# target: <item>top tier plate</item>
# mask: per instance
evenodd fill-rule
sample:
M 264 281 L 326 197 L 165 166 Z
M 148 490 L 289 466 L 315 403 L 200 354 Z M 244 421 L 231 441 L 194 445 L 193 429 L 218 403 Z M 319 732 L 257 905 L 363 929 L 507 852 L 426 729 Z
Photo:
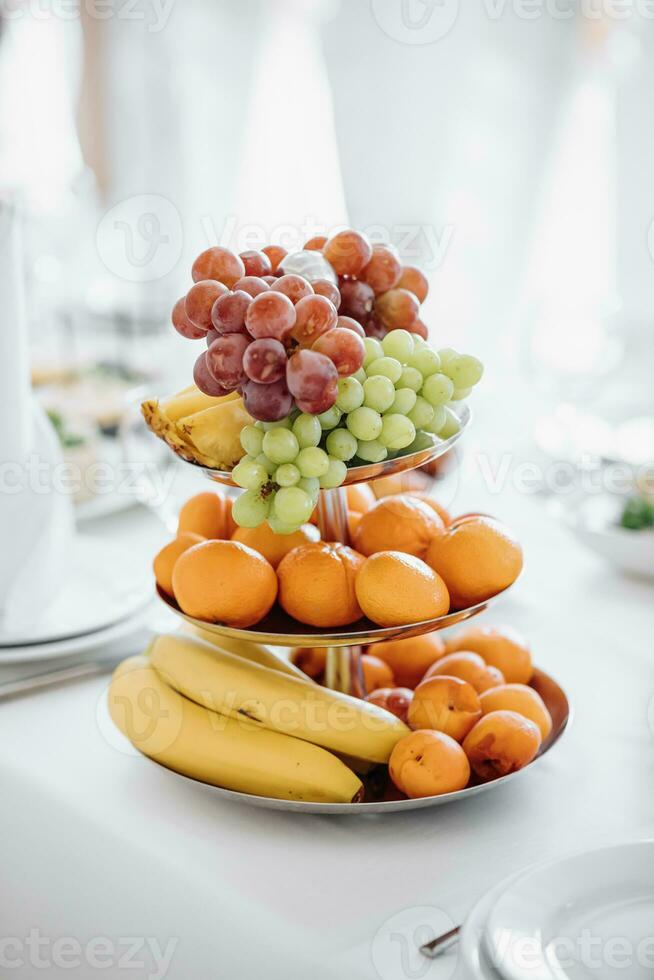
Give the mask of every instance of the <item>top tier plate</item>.
M 382 462 L 348 468 L 343 486 L 366 482 L 424 466 L 445 454 L 458 442 L 471 421 L 471 412 L 467 404 L 461 403 L 461 408 L 457 410 L 460 426 L 459 431 L 447 440 L 440 440 L 434 436 L 434 445 L 420 451 L 386 460 Z M 236 486 L 231 476 L 231 471 L 208 468 L 197 463 L 189 462 L 189 464 L 200 470 L 211 480 L 228 486 Z

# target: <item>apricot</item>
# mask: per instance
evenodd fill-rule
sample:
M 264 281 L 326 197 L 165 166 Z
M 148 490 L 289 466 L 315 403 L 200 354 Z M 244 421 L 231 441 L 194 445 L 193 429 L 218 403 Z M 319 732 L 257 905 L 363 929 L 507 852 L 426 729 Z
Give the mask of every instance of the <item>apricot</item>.
M 484 782 L 507 775 L 528 765 L 537 755 L 542 741 L 540 731 L 536 723 L 513 711 L 507 710 L 496 710 L 482 717 L 467 735 L 463 743 L 463 748 L 476 775 Z
M 481 656 L 472 652 L 459 652 L 446 655 L 430 667 L 425 675 L 424 680 L 434 676 L 445 675 L 457 677 L 469 683 L 475 690 L 479 694 L 504 683 L 504 678 L 502 674 L 497 668 L 487 665 Z
M 372 508 L 362 515 L 354 536 L 354 545 L 360 553 L 369 556 L 381 551 L 391 550 L 403 552 L 424 559 L 433 538 L 443 531 L 444 526 L 442 520 L 431 508 L 421 501 L 408 495 L 395 495 L 378 500 Z
M 455 792 L 466 787 L 470 777 L 470 766 L 465 753 L 459 744 L 448 735 L 440 731 L 424 730 L 417 730 L 399 740 L 393 749 L 389 762 L 389 770 L 391 778 L 397 787 L 410 798 L 419 798 Z
M 458 741 L 462 741 L 480 718 L 482 713 L 478 694 L 469 683 L 457 677 L 440 675 L 421 682 L 415 690 L 414 695 L 409 711 L 409 724 L 412 729 L 432 729 L 441 731 Z
M 183 532 L 162 548 L 156 556 L 153 562 L 153 569 L 157 585 L 168 595 L 174 597 L 172 578 L 175 565 L 179 557 L 192 546 L 206 540 L 201 535 L 190 532 Z
M 348 510 L 362 514 L 369 510 L 374 504 L 376 499 L 371 487 L 367 484 L 353 484 L 345 488 Z
M 445 652 L 444 642 L 436 631 L 416 637 L 399 640 L 394 640 L 378 643 L 369 649 L 374 650 L 374 654 L 388 664 L 392 671 L 396 682 L 400 687 L 415 688 L 424 677 L 426 672 Z
M 525 640 L 518 632 L 509 627 L 470 627 L 445 640 L 446 652 L 469 651 L 478 653 L 486 663 L 499 669 L 504 676 L 506 682 L 528 684 L 533 674 L 533 667 L 531 653 Z
M 481 694 L 480 699 L 483 715 L 500 710 L 513 711 L 531 720 L 538 726 L 543 742 L 549 735 L 552 728 L 552 719 L 549 711 L 539 693 L 527 685 L 513 683 L 500 685 L 485 691 Z
M 392 687 L 396 683 L 391 669 L 384 661 L 373 655 L 369 654 L 364 654 L 360 657 L 363 673 L 366 692 L 381 688 Z
M 295 665 L 306 674 L 313 679 L 317 679 L 324 673 L 326 665 L 327 651 L 327 647 L 304 647 L 297 649 L 291 653 L 290 658 Z
M 219 494 L 211 491 L 207 491 L 191 497 L 180 510 L 177 534 L 187 531 L 198 534 L 207 539 L 223 539 L 229 537 L 228 526 L 231 521 L 231 507 L 227 507 L 225 499 Z
M 413 695 L 413 691 L 407 688 L 399 687 L 387 687 L 374 690 L 366 696 L 366 700 L 381 707 L 400 718 L 406 724 L 408 724 L 408 711 Z

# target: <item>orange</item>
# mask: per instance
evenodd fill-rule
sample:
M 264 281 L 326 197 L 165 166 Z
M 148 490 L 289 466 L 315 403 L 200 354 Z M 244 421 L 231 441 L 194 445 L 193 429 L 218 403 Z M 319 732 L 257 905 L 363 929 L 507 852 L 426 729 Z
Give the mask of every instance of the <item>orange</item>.
M 549 736 L 552 728 L 552 720 L 549 711 L 541 697 L 536 690 L 526 685 L 513 683 L 498 686 L 483 692 L 480 697 L 482 711 L 484 715 L 497 710 L 506 710 L 515 712 L 531 720 L 539 727 L 543 741 Z
M 541 743 L 541 735 L 538 726 L 532 721 L 513 711 L 500 710 L 491 712 L 483 717 L 470 731 L 463 742 L 463 748 L 476 775 L 483 781 L 488 781 L 508 774 L 522 768 L 532 761 L 538 753 Z
M 318 541 L 320 537 L 318 529 L 313 524 L 306 524 L 293 533 L 284 535 L 275 533 L 266 522 L 255 528 L 238 527 L 232 535 L 232 540 L 239 541 L 257 551 L 267 559 L 275 569 L 288 552 L 302 544 Z
M 414 556 L 395 551 L 384 551 L 369 557 L 359 571 L 356 581 L 356 595 L 363 612 L 373 622 L 382 627 L 393 627 L 428 621 L 446 614 L 449 609 L 449 595 L 442 579 L 428 565 Z
M 447 654 L 430 668 L 425 675 L 425 681 L 430 677 L 444 675 L 457 677 L 468 682 L 479 694 L 483 692 L 504 684 L 504 678 L 502 674 L 497 668 L 487 665 L 481 656 L 472 652 L 456 652 L 458 653 Z
M 369 485 L 377 499 L 396 494 L 411 494 L 415 491 L 425 491 L 429 483 L 428 478 L 418 470 L 411 470 L 376 479 Z
M 279 601 L 285 611 L 291 616 L 301 622 L 312 626 L 328 628 L 350 624 L 361 618 L 362 614 L 355 592 L 355 578 L 365 559 L 354 550 L 341 544 L 320 542 L 302 545 L 289 552 L 279 565 L 277 571 L 279 582 Z
M 373 691 L 382 688 L 394 687 L 395 681 L 392 670 L 384 661 L 373 655 L 368 654 L 364 654 L 360 657 L 363 672 L 365 688 L 367 692 Z
M 453 520 L 449 511 L 435 500 L 431 495 L 425 492 L 411 491 L 410 496 L 421 501 L 434 510 L 436 514 L 440 517 L 444 525 L 448 526 Z
M 445 529 L 442 533 L 434 536 L 426 554 L 426 560 L 443 578 L 449 590 L 453 609 L 463 609 L 484 601 L 497 594 L 513 583 L 520 573 L 523 563 L 522 549 L 510 530 L 496 520 L 482 517 L 470 519 Z
M 345 488 L 348 510 L 360 513 L 364 513 L 374 505 L 376 497 L 368 484 L 353 484 Z
M 232 516 L 233 504 L 233 499 L 228 497 L 224 498 L 225 508 L 225 538 L 230 539 L 238 527 Z
M 168 596 L 174 596 L 172 581 L 173 570 L 178 558 L 191 547 L 205 539 L 200 535 L 189 532 L 182 532 L 178 537 L 163 547 L 156 556 L 153 562 L 153 570 L 157 584 Z
M 386 687 L 373 690 L 367 695 L 366 700 L 381 707 L 400 718 L 406 724 L 408 724 L 408 709 L 412 699 L 413 693 L 410 689 L 402 687 Z
M 482 715 L 479 698 L 473 687 L 465 681 L 453 676 L 437 676 L 424 681 L 415 689 L 414 696 L 409 709 L 409 726 L 414 729 L 434 729 L 444 732 L 458 741 L 462 741 Z
M 173 573 L 173 586 L 175 598 L 183 612 L 192 617 L 209 622 L 220 622 L 232 627 L 246 628 L 260 621 L 271 609 L 277 594 L 277 578 L 271 565 L 257 552 L 239 542 L 212 540 L 195 545 L 184 553 L 176 562 Z
M 445 646 L 448 653 L 458 651 L 472 651 L 478 653 L 488 665 L 494 666 L 501 671 L 507 683 L 517 683 L 528 684 L 533 674 L 533 666 L 530 650 L 524 638 L 516 631 L 508 627 L 470 627 L 458 633 L 453 637 L 446 639 Z
M 350 540 L 353 540 L 355 534 L 362 517 L 362 513 L 348 509 L 347 516 L 347 520 L 348 532 Z
M 449 736 L 441 732 L 428 730 L 419 730 L 405 736 L 395 745 L 389 760 L 389 771 L 394 784 L 410 798 L 419 798 L 453 792 L 464 789 L 470 779 L 470 766 L 465 753 L 459 744 Z
M 437 633 L 433 632 L 416 637 L 400 640 L 392 640 L 375 644 L 367 649 L 376 656 L 385 661 L 393 672 L 397 685 L 403 687 L 414 688 L 423 678 L 426 672 L 445 652 L 444 643 Z
M 424 559 L 433 538 L 443 532 L 444 525 L 440 517 L 427 505 L 409 495 L 399 495 L 382 498 L 362 516 L 354 536 L 354 544 L 358 551 L 369 556 L 377 552 L 391 549 L 411 554 Z
M 178 534 L 187 531 L 199 534 L 208 539 L 223 539 L 227 537 L 227 525 L 226 506 L 224 498 L 215 492 L 207 491 L 196 495 L 188 500 L 181 509 L 179 517 Z
M 317 679 L 324 673 L 326 665 L 327 651 L 327 647 L 302 647 L 293 651 L 290 656 L 291 662 L 295 664 L 298 668 L 313 679 Z

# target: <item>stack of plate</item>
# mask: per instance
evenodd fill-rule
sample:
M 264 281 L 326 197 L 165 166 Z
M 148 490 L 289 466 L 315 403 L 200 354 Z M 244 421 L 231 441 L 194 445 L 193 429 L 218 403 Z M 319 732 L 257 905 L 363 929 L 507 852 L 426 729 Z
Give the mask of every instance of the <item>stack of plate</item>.
M 470 977 L 486 980 L 651 980 L 654 975 L 654 841 L 641 841 L 582 853 L 530 868 L 501 883 L 482 898 L 467 918 L 460 935 L 460 955 Z
M 151 599 L 151 587 L 146 569 L 126 559 L 125 552 L 100 538 L 78 535 L 73 541 L 67 577 L 63 584 L 52 583 L 56 596 L 46 609 L 35 609 L 31 621 L 12 628 L 0 622 L 0 666 L 84 654 L 102 650 L 143 633 Z

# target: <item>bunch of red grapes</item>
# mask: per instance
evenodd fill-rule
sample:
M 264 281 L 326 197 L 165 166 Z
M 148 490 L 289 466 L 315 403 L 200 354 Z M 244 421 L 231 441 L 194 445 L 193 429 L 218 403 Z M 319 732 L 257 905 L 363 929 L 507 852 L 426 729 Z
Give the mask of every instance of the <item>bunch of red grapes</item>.
M 249 414 L 260 421 L 273 422 L 286 418 L 294 408 L 316 416 L 331 409 L 337 399 L 339 377 L 347 377 L 361 369 L 365 356 L 364 337 L 382 337 L 390 329 L 403 328 L 426 338 L 428 332 L 418 317 L 420 304 L 427 294 L 427 280 L 415 267 L 403 267 L 391 246 L 371 245 L 365 236 L 356 231 L 345 231 L 328 238 L 315 238 L 306 243 L 304 251 L 322 251 L 331 277 L 311 279 L 283 269 L 286 250 L 275 245 L 238 254 L 218 245 L 199 254 L 192 267 L 193 286 L 174 306 L 171 322 L 185 338 L 206 340 L 207 348 L 196 361 L 193 377 L 198 388 L 211 397 L 239 391 Z

